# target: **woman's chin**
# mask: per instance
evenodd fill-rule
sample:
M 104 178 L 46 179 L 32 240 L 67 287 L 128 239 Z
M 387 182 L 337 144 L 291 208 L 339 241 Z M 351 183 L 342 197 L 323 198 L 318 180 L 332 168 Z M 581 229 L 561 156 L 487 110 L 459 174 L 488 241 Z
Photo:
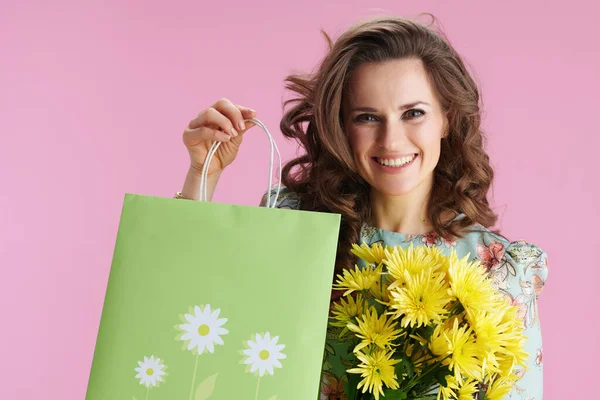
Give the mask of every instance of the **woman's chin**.
M 388 184 L 390 183 L 382 184 L 372 184 L 372 189 L 380 195 L 388 197 L 397 197 L 404 196 L 410 193 L 414 190 L 416 185 L 411 184 L 407 183 L 397 184 Z

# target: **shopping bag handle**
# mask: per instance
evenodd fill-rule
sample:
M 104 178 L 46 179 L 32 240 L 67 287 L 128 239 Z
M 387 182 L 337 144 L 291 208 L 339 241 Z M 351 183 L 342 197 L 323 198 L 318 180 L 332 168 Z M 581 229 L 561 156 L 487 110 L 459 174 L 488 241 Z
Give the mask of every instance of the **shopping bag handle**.
M 266 206 L 270 208 L 275 208 L 276 203 L 280 193 L 281 185 L 282 162 L 279 150 L 272 136 L 264 124 L 259 120 L 255 118 L 245 120 L 251 122 L 260 127 L 267 134 L 270 144 L 270 159 L 268 184 Z M 209 166 L 221 142 L 216 141 L 212 143 L 203 166 L 201 177 L 199 201 L 207 201 L 207 183 Z M 274 151 L 276 152 L 278 160 L 278 175 L 277 192 L 271 203 L 270 194 L 272 185 L 274 158 Z

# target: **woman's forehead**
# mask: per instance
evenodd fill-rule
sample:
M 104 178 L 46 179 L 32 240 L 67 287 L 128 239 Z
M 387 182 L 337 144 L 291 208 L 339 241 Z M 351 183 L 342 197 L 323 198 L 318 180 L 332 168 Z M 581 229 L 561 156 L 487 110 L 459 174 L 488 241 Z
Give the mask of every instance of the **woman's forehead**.
M 398 103 L 398 107 L 411 102 L 423 101 L 431 104 L 434 99 L 434 91 L 427 73 L 422 62 L 417 59 L 402 59 L 379 63 L 363 64 L 354 71 L 347 84 L 346 99 L 349 104 L 354 107 L 368 106 L 362 102 L 379 102 L 387 104 L 391 101 Z

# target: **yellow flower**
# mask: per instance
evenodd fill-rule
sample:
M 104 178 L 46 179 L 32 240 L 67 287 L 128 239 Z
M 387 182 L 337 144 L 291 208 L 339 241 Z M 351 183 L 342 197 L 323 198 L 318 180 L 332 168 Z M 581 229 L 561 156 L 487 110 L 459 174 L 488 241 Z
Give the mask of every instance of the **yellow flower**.
M 481 357 L 484 361 L 484 367 L 492 372 L 498 372 L 499 365 L 496 354 L 502 351 L 505 344 L 503 332 L 508 329 L 507 324 L 501 324 L 502 313 L 482 311 L 475 312 L 469 309 L 467 312 L 467 318 L 476 338 L 476 344 L 481 353 Z
M 438 400 L 442 399 L 447 400 L 456 399 L 457 397 L 456 391 L 458 390 L 458 386 L 456 380 L 453 376 L 446 376 L 446 385 L 440 386 L 437 397 Z
M 356 333 L 356 336 L 363 340 L 355 347 L 354 351 L 358 352 L 365 347 L 373 343 L 380 348 L 384 349 L 391 346 L 394 339 L 398 338 L 400 330 L 395 329 L 397 324 L 384 315 L 378 316 L 377 310 L 371 306 L 363 316 L 357 317 L 358 325 L 351 323 L 347 325 L 348 329 Z
M 399 281 L 400 285 L 405 279 L 405 271 L 412 275 L 417 274 L 424 268 L 429 268 L 435 271 L 440 267 L 442 258 L 440 256 L 441 254 L 439 249 L 426 246 L 420 246 L 414 247 L 412 242 L 409 247 L 405 249 L 399 246 L 385 250 L 385 257 L 383 261 L 391 277 Z
M 448 329 L 452 329 L 456 320 L 459 325 L 460 325 L 464 324 L 466 320 L 465 319 L 462 314 L 460 315 L 455 315 L 447 319 L 443 324 L 444 328 Z M 451 310 L 452 306 L 450 306 Z
M 391 298 L 389 306 L 393 311 L 389 312 L 396 318 L 403 316 L 400 324 L 404 327 L 411 326 L 409 327 L 428 325 L 430 321 L 441 323 L 441 317 L 449 312 L 444 308 L 451 298 L 448 294 L 446 285 L 444 281 L 444 275 L 440 274 L 435 274 L 431 268 L 426 268 L 419 273 L 414 275 L 405 272 L 405 287 L 395 287 L 390 293 Z
M 469 379 L 482 379 L 482 363 L 478 356 L 479 350 L 468 326 L 459 327 L 458 319 L 455 319 L 452 329 L 445 328 L 441 325 L 436 326 L 432 335 L 429 346 L 432 353 L 440 359 L 444 365 L 448 365 L 457 381 L 461 380 L 463 376 Z
M 356 266 L 354 271 L 345 269 L 342 276 L 338 274 L 338 280 L 333 288 L 337 290 L 342 290 L 346 289 L 346 292 L 342 295 L 346 296 L 354 291 L 370 290 L 379 279 L 382 272 L 382 267 L 372 268 L 370 265 L 362 269 Z
M 523 332 L 523 326 L 517 315 L 517 307 L 511 305 L 503 300 L 498 300 L 493 311 L 467 311 L 467 319 L 477 338 L 476 342 L 482 353 L 486 370 L 499 373 L 503 377 L 509 377 L 517 365 L 524 366 L 529 354 L 523 349 L 526 339 Z
M 503 353 L 496 354 L 498 362 L 498 368 L 500 377 L 508 378 L 512 376 L 514 371 L 515 367 L 519 365 L 526 368 L 525 362 L 529 355 L 524 349 L 526 339 L 524 337 L 512 342 L 508 342 L 502 352 Z
M 508 323 L 515 329 L 523 330 L 525 328 L 522 317 L 519 316 L 519 306 L 513 305 L 508 301 L 503 299 L 499 299 L 495 308 L 498 312 L 502 313 L 502 323 Z
M 457 400 L 473 400 L 475 392 L 478 392 L 477 382 L 474 380 L 466 380 L 461 383 L 458 390 L 457 395 Z
M 378 265 L 382 263 L 382 261 L 385 256 L 385 251 L 383 247 L 380 243 L 375 243 L 370 246 L 363 242 L 360 246 L 353 244 L 351 252 L 369 264 L 374 264 Z
M 350 369 L 346 372 L 360 374 L 363 379 L 357 386 L 358 389 L 363 388 L 362 392 L 365 393 L 368 391 L 374 394 L 376 400 L 379 400 L 380 393 L 382 396 L 384 383 L 388 388 L 395 389 L 399 388 L 395 371 L 394 365 L 401 361 L 391 359 L 392 353 L 389 353 L 382 349 L 376 349 L 370 354 L 365 354 L 361 352 L 357 352 L 357 356 L 361 363 L 357 368 Z
M 498 366 L 497 371 L 499 376 L 504 377 L 508 377 L 512 376 L 514 369 L 515 371 L 516 364 L 513 356 L 508 355 L 500 354 L 496 356 Z
M 488 400 L 502 400 L 510 391 L 514 385 L 514 381 L 506 378 L 497 378 L 491 382 L 488 387 L 486 392 L 485 399 Z
M 436 272 L 445 274 L 447 280 L 448 277 L 448 271 L 450 264 L 450 258 L 444 254 L 442 252 L 440 248 L 432 246 L 433 247 L 425 246 L 427 250 L 428 254 L 431 259 L 432 264 L 437 266 Z
M 452 250 L 448 272 L 450 284 L 449 294 L 458 299 L 465 309 L 484 310 L 493 310 L 497 302 L 498 296 L 491 283 L 486 277 L 485 270 L 478 260 L 471 262 L 467 261 L 468 255 L 459 260 L 454 250 Z
M 357 316 L 363 313 L 365 304 L 362 294 L 357 294 L 356 299 L 352 296 L 342 297 L 339 301 L 334 303 L 334 308 L 332 311 L 332 318 L 334 321 L 330 323 L 333 326 L 344 328 L 339 336 L 341 336 L 346 332 L 348 323 L 353 322 Z
M 473 396 L 478 390 L 477 386 L 477 382 L 473 380 L 458 380 L 453 376 L 446 376 L 446 386 L 440 386 L 440 389 L 438 393 L 438 399 L 448 400 L 452 399 L 461 400 L 473 400 L 474 396 Z
M 376 299 L 383 304 L 387 304 L 390 299 L 390 293 L 389 289 L 388 284 L 385 279 L 380 279 L 375 282 L 371 288 L 370 291 L 375 298 Z M 385 272 L 382 272 L 382 276 L 386 274 Z

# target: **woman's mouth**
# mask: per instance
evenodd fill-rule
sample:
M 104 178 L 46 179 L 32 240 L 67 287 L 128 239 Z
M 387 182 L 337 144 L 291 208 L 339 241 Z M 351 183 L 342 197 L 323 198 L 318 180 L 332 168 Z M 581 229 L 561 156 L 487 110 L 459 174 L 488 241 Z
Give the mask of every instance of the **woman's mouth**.
M 414 163 L 414 161 L 418 156 L 418 154 L 413 154 L 413 155 L 400 158 L 386 158 L 374 157 L 373 160 L 381 167 L 386 170 L 391 171 L 400 171 L 404 170 Z

